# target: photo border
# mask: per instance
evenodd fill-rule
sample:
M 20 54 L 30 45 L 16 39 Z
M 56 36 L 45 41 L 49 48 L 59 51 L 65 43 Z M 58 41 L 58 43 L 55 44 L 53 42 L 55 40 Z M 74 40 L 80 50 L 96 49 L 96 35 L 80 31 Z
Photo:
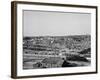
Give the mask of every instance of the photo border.
M 98 48 L 97 49 L 98 39 L 98 31 L 97 33 L 98 27 L 97 28 L 98 24 L 97 26 L 98 22 L 98 7 L 96 6 L 80 5 L 69 4 L 65 4 L 51 3 L 46 3 L 36 2 L 32 2 L 18 1 L 12 1 L 11 4 L 11 77 L 15 79 L 22 78 L 30 78 L 35 77 L 33 78 L 38 77 L 46 77 L 55 76 L 59 76 L 74 75 L 89 74 L 93 74 L 98 72 L 98 64 L 97 66 L 98 62 L 98 56 L 97 52 Z M 39 75 L 27 76 L 17 76 L 17 4 L 26 4 L 31 5 L 29 4 L 33 5 L 31 4 L 42 5 L 47 5 L 48 7 L 48 5 L 52 6 L 67 7 L 74 7 L 81 8 L 79 7 L 84 8 L 91 8 L 96 9 L 96 26 L 95 24 L 96 28 L 96 71 L 92 72 L 86 72 L 76 73 L 78 72 L 74 73 L 70 73 L 56 74 L 43 75 Z

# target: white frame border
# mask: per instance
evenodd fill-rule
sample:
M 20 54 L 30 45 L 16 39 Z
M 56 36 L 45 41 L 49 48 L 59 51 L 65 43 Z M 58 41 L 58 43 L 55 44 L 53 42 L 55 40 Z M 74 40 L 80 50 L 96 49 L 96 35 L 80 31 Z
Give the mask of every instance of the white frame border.
M 79 7 L 81 8 L 77 7 L 79 8 L 75 7 L 69 7 L 65 6 L 67 7 L 53 6 L 39 5 L 35 5 L 21 4 L 17 4 L 17 76 L 31 76 L 35 75 L 33 76 L 37 75 L 35 76 L 40 75 L 45 75 L 56 74 L 60 74 L 67 73 L 65 74 L 74 73 L 91 72 L 95 72 L 96 70 L 96 65 L 95 67 L 96 61 L 96 46 L 93 46 L 97 44 L 95 43 L 96 41 L 96 9 L 92 8 L 85 8 Z M 91 43 L 92 41 L 91 46 L 92 49 L 91 53 L 92 51 L 91 58 L 92 59 L 91 62 L 92 62 L 90 67 L 83 67 L 79 68 L 81 67 L 69 68 L 61 68 L 57 69 L 59 68 L 45 69 L 41 69 L 27 70 L 23 70 L 23 56 L 22 58 L 23 54 L 22 43 L 23 42 L 22 37 L 23 39 L 22 30 L 23 30 L 22 27 L 22 12 L 23 8 L 25 10 L 38 10 L 55 11 L 70 12 L 78 12 L 87 13 L 91 13 Z

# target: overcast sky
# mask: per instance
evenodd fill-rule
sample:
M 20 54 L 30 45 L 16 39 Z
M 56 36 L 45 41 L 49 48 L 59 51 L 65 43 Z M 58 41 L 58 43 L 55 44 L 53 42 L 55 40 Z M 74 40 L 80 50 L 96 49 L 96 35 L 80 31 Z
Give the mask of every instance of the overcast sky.
M 85 14 L 81 13 L 69 13 L 65 12 L 67 13 L 55 12 L 39 11 L 23 11 L 23 35 L 26 36 L 60 36 L 75 35 L 83 35 L 90 34 L 91 32 L 91 15 L 89 14 L 83 13 Z

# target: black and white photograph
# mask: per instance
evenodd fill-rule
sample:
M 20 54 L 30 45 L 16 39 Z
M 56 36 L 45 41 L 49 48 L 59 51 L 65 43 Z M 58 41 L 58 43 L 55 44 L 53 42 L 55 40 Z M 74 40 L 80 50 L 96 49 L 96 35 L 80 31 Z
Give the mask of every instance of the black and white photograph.
M 65 12 L 59 12 L 41 11 L 25 11 L 24 9 L 23 14 L 24 19 L 23 22 L 23 69 L 28 69 L 47 68 L 54 68 L 65 67 L 90 66 L 91 64 L 91 14 L 87 13 L 83 13 Z
M 11 48 L 12 46 L 11 53 L 11 72 L 12 78 L 20 78 L 39 77 L 60 76 L 67 75 L 91 74 L 96 74 L 97 72 L 97 6 L 82 5 L 66 4 L 49 3 L 29 2 L 17 1 L 13 1 L 11 7 L 12 18 L 11 19 L 12 24 L 11 27 L 11 44 L 12 42 Z

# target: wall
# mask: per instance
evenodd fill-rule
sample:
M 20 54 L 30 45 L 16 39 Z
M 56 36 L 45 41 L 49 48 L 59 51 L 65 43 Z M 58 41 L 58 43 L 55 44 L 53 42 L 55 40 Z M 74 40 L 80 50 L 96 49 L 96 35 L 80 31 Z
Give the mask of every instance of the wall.
M 11 0 L 0 0 L 0 80 L 15 80 L 10 78 L 11 58 L 11 7 L 10 9 L 11 5 Z M 31 78 L 27 80 L 100 80 L 100 73 L 97 74 L 85 75 L 66 76 L 54 77 L 37 78 L 33 78 L 35 79 Z M 87 5 L 98 5 L 100 7 L 99 4 L 100 6 L 100 1 L 98 0 L 32 0 L 30 1 L 35 1 L 39 2 L 37 1 L 46 2 L 57 3 L 72 4 Z M 100 46 L 100 36 L 98 39 L 99 43 L 98 41 L 99 46 L 98 47 Z M 99 31 L 99 27 L 100 25 L 98 25 L 98 29 Z M 97 33 L 100 35 L 100 32 Z M 97 65 L 100 67 L 100 64 Z M 100 16 L 97 17 L 100 18 Z M 100 8 L 98 9 L 100 10 Z M 100 11 L 98 12 L 100 13 Z M 100 58 L 100 54 L 99 57 Z M 98 60 L 100 61 L 100 59 Z M 24 80 L 23 78 L 22 80 Z

